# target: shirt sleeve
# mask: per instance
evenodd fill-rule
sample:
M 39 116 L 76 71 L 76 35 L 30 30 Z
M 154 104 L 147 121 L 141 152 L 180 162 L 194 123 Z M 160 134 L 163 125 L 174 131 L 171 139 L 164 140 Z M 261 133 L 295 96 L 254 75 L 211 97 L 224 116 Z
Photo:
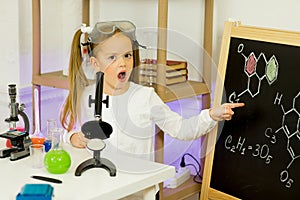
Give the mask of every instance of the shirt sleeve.
M 188 118 L 184 118 L 177 113 L 172 111 L 159 97 L 153 90 L 150 100 L 151 110 L 150 112 L 152 119 L 161 130 L 173 137 L 178 139 L 185 140 L 192 140 L 200 137 L 204 135 L 210 131 L 218 123 L 212 119 L 209 114 L 209 110 L 207 109 L 202 110 L 198 115 Z
M 71 144 L 71 143 L 70 139 L 72 135 L 78 132 L 80 132 L 80 130 L 72 130 L 68 132 L 67 131 L 65 132 L 63 138 L 64 142 L 69 143 L 67 144 Z

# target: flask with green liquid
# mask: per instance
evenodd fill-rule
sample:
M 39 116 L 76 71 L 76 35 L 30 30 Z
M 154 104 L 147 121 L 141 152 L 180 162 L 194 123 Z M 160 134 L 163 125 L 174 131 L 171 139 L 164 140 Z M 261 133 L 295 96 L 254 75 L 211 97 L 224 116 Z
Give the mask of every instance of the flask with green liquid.
M 62 139 L 63 129 L 61 128 L 55 128 L 51 130 L 52 134 L 52 143 L 50 151 L 47 152 L 44 159 L 44 165 L 48 172 L 55 174 L 62 174 L 67 172 L 71 165 L 71 158 L 68 152 L 64 150 L 61 144 L 62 143 Z

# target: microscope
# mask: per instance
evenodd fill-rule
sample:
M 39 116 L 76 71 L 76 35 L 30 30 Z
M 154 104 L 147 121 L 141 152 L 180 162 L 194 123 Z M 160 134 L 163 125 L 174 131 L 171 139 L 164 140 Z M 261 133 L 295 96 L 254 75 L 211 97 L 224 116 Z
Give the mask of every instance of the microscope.
M 112 127 L 109 123 L 102 121 L 102 103 L 106 104 L 107 108 L 109 101 L 107 96 L 106 100 L 102 100 L 103 96 L 103 86 L 104 72 L 96 72 L 96 84 L 95 99 L 92 99 L 91 94 L 89 97 L 89 107 L 93 102 L 95 105 L 94 114 L 95 120 L 89 121 L 84 123 L 81 129 L 85 136 L 90 139 L 87 144 L 87 148 L 93 152 L 93 157 L 87 160 L 82 163 L 77 167 L 75 172 L 75 176 L 80 176 L 85 171 L 92 168 L 101 168 L 105 169 L 109 172 L 110 176 L 116 176 L 116 166 L 109 160 L 105 158 L 100 158 L 100 153 L 106 146 L 104 140 L 110 137 L 110 136 L 113 131 Z
M 10 108 L 10 115 L 9 117 L 5 119 L 5 122 L 9 123 L 9 129 L 7 132 L 0 134 L 0 137 L 8 139 L 11 142 L 12 146 L 11 148 L 7 148 L 0 150 L 0 158 L 4 158 L 9 157 L 11 161 L 17 160 L 26 157 L 30 155 L 29 148 L 30 143 L 31 145 L 31 140 L 29 136 L 29 120 L 27 116 L 24 112 L 25 106 L 24 104 L 20 104 L 16 102 L 16 85 L 14 84 L 10 84 L 8 89 L 10 100 L 9 106 Z M 17 132 L 16 126 L 19 121 L 19 114 L 23 120 L 25 128 L 24 132 L 18 131 Z

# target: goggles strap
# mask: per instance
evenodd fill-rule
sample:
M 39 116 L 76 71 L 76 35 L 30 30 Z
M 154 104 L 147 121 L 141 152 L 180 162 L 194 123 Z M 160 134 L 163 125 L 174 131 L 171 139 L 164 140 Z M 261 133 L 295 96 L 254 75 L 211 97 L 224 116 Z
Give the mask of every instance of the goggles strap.
M 138 44 L 140 43 L 136 40 L 132 41 L 135 42 L 133 43 L 140 47 L 144 49 L 146 49 L 148 48 L 144 45 Z
M 91 43 L 88 41 L 84 43 L 82 42 L 81 41 L 81 46 L 90 46 Z
M 80 29 L 82 33 L 81 36 L 80 41 L 80 45 L 82 53 L 82 55 L 84 54 L 83 50 L 86 45 L 87 47 L 88 55 L 91 51 L 91 44 L 88 39 L 86 43 L 85 40 L 85 34 L 90 34 L 92 32 L 92 28 L 83 23 L 84 24 L 82 24 Z
M 91 42 L 89 41 L 85 42 L 84 44 L 84 42 L 80 42 L 80 46 L 82 50 L 83 48 L 83 47 L 87 46 L 88 55 L 90 55 L 91 49 Z

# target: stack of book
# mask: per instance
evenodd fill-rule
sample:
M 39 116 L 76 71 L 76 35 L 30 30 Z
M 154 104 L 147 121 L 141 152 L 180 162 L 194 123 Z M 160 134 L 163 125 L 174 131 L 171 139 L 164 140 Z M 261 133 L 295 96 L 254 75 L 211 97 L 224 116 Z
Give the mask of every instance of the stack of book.
M 183 61 L 177 61 L 169 60 L 166 62 L 166 66 L 158 66 L 161 67 L 165 67 L 166 73 L 166 78 L 165 76 L 166 84 L 167 86 L 179 83 L 186 82 L 188 78 L 187 62 Z M 142 61 L 140 68 L 140 75 L 139 80 L 140 84 L 145 85 L 149 85 L 156 84 L 157 80 L 157 69 L 156 60 L 148 59 Z

